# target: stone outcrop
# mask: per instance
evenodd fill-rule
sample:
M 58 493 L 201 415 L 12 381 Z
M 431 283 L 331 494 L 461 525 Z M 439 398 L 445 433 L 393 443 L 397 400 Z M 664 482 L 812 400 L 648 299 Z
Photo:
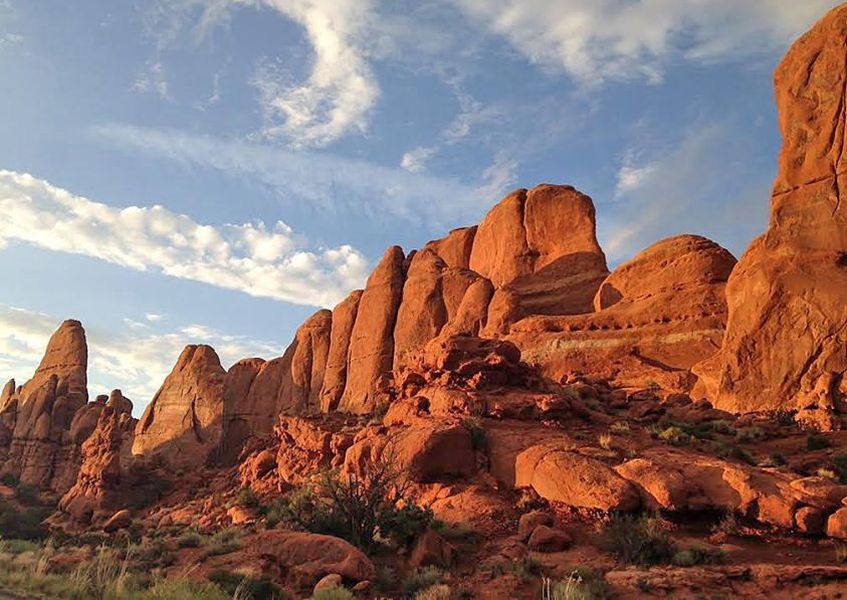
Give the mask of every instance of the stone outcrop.
M 525 360 L 542 366 L 548 376 L 556 380 L 572 372 L 610 379 L 621 385 L 645 385 L 647 381 L 658 382 L 666 387 L 688 390 L 693 380 L 689 372 L 693 365 L 714 354 L 721 342 L 727 317 L 725 297 L 726 282 L 736 263 L 731 253 L 709 240 L 698 236 L 684 235 L 660 241 L 619 267 L 603 281 L 593 300 L 596 312 L 586 315 L 558 317 L 532 316 L 512 326 L 509 338 L 521 347 Z
M 130 495 L 125 475 L 128 467 L 124 462 L 125 448 L 132 445 L 132 437 L 137 421 L 131 417 L 131 406 L 121 402 L 109 402 L 100 412 L 93 432 L 81 446 L 82 461 L 74 484 L 60 500 L 59 509 L 74 519 L 77 523 L 88 524 L 103 520 L 111 515 L 125 503 Z
M 832 11 L 794 44 L 776 71 L 775 88 L 783 145 L 772 196 L 770 222 L 766 233 L 751 244 L 734 271 L 727 287 L 729 314 L 727 332 L 720 352 L 694 369 L 700 377 L 698 394 L 709 398 L 720 408 L 736 412 L 781 409 L 809 409 L 817 414 L 810 418 L 822 427 L 836 426 L 832 415 L 845 398 L 844 374 L 847 370 L 847 226 L 847 204 L 842 197 L 847 186 L 847 159 L 845 155 L 845 111 L 847 75 L 847 7 L 841 6 Z
M 6 397 L 0 418 L 4 431 L 2 437 L 9 440 L 3 472 L 18 478 L 24 484 L 62 494 L 74 481 L 79 448 L 75 444 L 87 429 L 81 421 L 74 423 L 77 412 L 87 404 L 87 347 L 84 329 L 78 321 L 64 321 L 51 337 L 44 356 L 33 377 L 14 393 L 9 393 L 15 384 L 7 385 L 3 393 Z
M 347 365 L 350 342 L 358 311 L 359 304 L 363 293 L 363 290 L 356 290 L 332 310 L 332 316 L 330 344 L 323 384 L 320 396 L 320 407 L 323 412 L 328 412 L 336 410 L 343 394 L 347 377 Z
M 177 468 L 197 467 L 205 464 L 212 454 L 218 450 L 222 439 L 225 372 L 216 353 L 211 347 L 203 345 L 190 345 L 185 348 L 160 389 L 147 407 L 136 428 L 132 450 L 133 454 L 148 460 L 155 459 Z
M 219 453 L 217 458 L 224 464 L 233 464 L 237 459 L 245 443 L 258 428 L 258 424 L 253 422 L 256 416 L 249 409 L 246 405 L 250 390 L 259 372 L 265 363 L 263 359 L 252 358 L 240 360 L 227 371 L 224 382 L 223 429 L 223 437 Z
M 356 413 L 371 412 L 384 396 L 385 382 L 393 367 L 394 353 L 393 333 L 402 296 L 405 274 L 405 257 L 402 250 L 397 246 L 390 248 L 369 278 L 360 300 L 355 322 L 351 334 L 348 353 L 347 374 L 344 392 L 339 403 L 339 410 Z

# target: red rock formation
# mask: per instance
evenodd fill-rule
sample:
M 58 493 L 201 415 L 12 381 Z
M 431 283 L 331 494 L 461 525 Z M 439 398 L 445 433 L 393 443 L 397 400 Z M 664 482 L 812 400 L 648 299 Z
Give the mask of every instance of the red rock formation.
M 212 452 L 217 451 L 222 438 L 222 428 L 225 372 L 216 353 L 211 347 L 203 345 L 190 345 L 184 349 L 172 371 L 146 409 L 136 429 L 132 450 L 133 454 L 148 459 L 156 458 L 173 467 L 196 467 L 205 464 Z
M 255 415 L 251 414 L 246 404 L 250 389 L 254 382 L 265 361 L 257 358 L 242 360 L 234 364 L 227 372 L 224 383 L 223 432 L 219 458 L 222 463 L 231 464 L 236 461 L 246 440 L 252 435 L 255 427 L 252 421 Z
M 339 410 L 357 413 L 369 412 L 379 403 L 384 386 L 383 382 L 390 373 L 393 365 L 394 348 L 393 333 L 398 309 L 402 298 L 404 279 L 404 255 L 402 250 L 395 246 L 388 250 L 380 263 L 370 276 L 361 298 L 349 345 L 346 383 L 344 392 L 339 404 Z
M 725 285 L 735 263 L 734 257 L 722 247 L 702 237 L 683 235 L 658 242 L 615 270 L 602 284 L 593 302 L 599 311 L 590 315 L 559 317 L 529 317 L 512 326 L 509 338 L 520 347 L 525 360 L 540 365 L 549 377 L 559 379 L 575 372 L 590 376 L 611 379 L 622 385 L 645 385 L 649 382 L 657 382 L 668 388 L 688 389 L 693 381 L 688 370 L 696 363 L 713 354 L 720 345 L 726 320 Z
M 816 410 L 820 427 L 834 426 L 832 414 L 845 397 L 844 375 L 847 370 L 847 227 L 847 207 L 842 190 L 847 189 L 847 160 L 845 156 L 845 111 L 847 76 L 847 6 L 837 7 L 794 44 L 776 71 L 775 88 L 783 145 L 771 203 L 771 217 L 767 232 L 752 243 L 733 273 L 727 289 L 729 320 L 721 352 L 695 369 L 700 378 L 699 395 L 710 398 L 719 408 L 739 412 L 785 408 Z
M 124 476 L 126 465 L 122 463 L 123 448 L 127 443 L 131 445 L 133 432 L 136 422 L 128 411 L 125 402 L 110 402 L 101 411 L 93 432 L 82 445 L 82 461 L 74 484 L 60 500 L 59 509 L 73 518 L 76 522 L 86 524 L 105 519 L 122 506 L 129 496 Z
M 448 267 L 466 269 L 470 269 L 470 259 L 477 228 L 477 226 L 457 229 L 450 232 L 445 238 L 429 242 L 424 249 L 430 250 L 440 257 Z
M 591 199 L 569 186 L 540 185 L 530 190 L 517 190 L 493 208 L 478 227 L 470 260 L 470 269 L 491 280 L 496 288 L 507 286 L 519 297 L 524 314 L 579 314 L 591 311 L 593 298 L 600 284 L 608 274 L 605 257 L 596 239 L 595 212 Z
M 327 412 L 336 410 L 345 388 L 347 376 L 347 365 L 350 342 L 360 302 L 363 292 L 357 289 L 333 309 L 332 316 L 330 344 L 323 384 L 320 396 L 320 407 L 323 412 Z
M 22 483 L 62 493 L 73 480 L 74 466 L 71 430 L 75 414 L 87 402 L 87 349 L 84 329 L 78 321 L 65 321 L 51 337 L 44 356 L 33 377 L 7 400 L 2 420 L 8 426 L 14 423 L 8 452 L 3 471 L 19 478 Z

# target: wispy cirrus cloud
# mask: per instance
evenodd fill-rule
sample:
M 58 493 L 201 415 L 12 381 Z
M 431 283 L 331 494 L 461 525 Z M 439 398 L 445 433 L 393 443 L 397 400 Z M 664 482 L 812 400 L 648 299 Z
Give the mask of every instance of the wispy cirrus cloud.
M 204 325 L 192 324 L 180 326 L 170 330 L 154 329 L 135 319 L 128 319 L 140 326 L 113 330 L 84 324 L 89 348 L 89 391 L 92 397 L 118 387 L 133 401 L 135 415 L 139 416 L 172 368 L 185 345 L 193 343 L 209 344 L 216 349 L 225 368 L 244 357 L 272 358 L 283 352 L 279 344 L 226 333 Z M 0 385 L 8 378 L 14 377 L 19 385 L 31 377 L 43 355 L 49 339 L 62 320 L 41 312 L 0 304 Z
M 555 72 L 564 72 L 582 85 L 592 86 L 609 81 L 642 80 L 659 83 L 669 62 L 680 59 L 700 62 L 736 59 L 784 45 L 810 25 L 829 8 L 838 4 L 839 0 L 805 0 L 801 2 L 780 0 L 675 0 L 562 0 L 555 2 L 544 0 L 449 0 L 494 33 L 502 36 L 530 61 Z
M 154 271 L 173 277 L 198 281 L 219 287 L 303 305 L 330 306 L 364 281 L 367 271 L 367 260 L 351 246 L 308 249 L 286 223 L 279 221 L 269 227 L 262 222 L 215 226 L 199 223 L 187 216 L 173 213 L 161 206 L 117 208 L 81 197 L 28 174 L 0 170 L 0 212 L 5 216 L 0 223 L 0 244 L 23 243 L 55 251 L 88 256 L 140 271 Z
M 473 184 L 404 169 L 400 167 L 388 167 L 364 160 L 347 158 L 328 153 L 297 151 L 244 141 L 193 135 L 178 131 L 145 128 L 122 124 L 105 124 L 95 128 L 94 133 L 100 140 L 125 150 L 218 170 L 230 176 L 248 177 L 269 187 L 284 201 L 308 200 L 311 207 L 336 214 L 343 213 L 362 215 L 382 220 L 389 218 L 433 226 L 449 225 L 478 218 L 480 209 L 489 206 L 514 180 L 515 165 L 509 166 L 511 176 L 504 176 L 507 160 L 502 156 Z

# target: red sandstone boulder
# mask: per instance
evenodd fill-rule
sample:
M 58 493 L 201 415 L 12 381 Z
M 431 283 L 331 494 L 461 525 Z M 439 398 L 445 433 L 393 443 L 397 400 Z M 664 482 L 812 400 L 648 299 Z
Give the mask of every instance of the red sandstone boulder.
M 627 511 L 636 509 L 640 502 L 637 491 L 631 484 L 602 462 L 567 450 L 560 449 L 555 445 L 533 446 L 517 456 L 515 463 L 515 487 L 532 487 L 542 498 L 577 508 L 596 509 L 604 511 Z
M 375 568 L 369 559 L 359 550 L 344 540 L 330 536 L 309 533 L 268 531 L 259 535 L 253 542 L 267 560 L 277 564 L 295 585 L 310 589 L 321 579 L 327 575 L 336 574 L 349 581 L 372 581 L 375 576 Z
M 697 394 L 711 399 L 716 407 L 736 413 L 785 408 L 817 411 L 818 427 L 838 426 L 832 416 L 844 397 L 843 375 L 847 372 L 847 254 L 847 202 L 842 202 L 842 190 L 847 189 L 847 160 L 843 151 L 845 132 L 844 106 L 847 77 L 847 7 L 841 6 L 833 10 L 793 45 L 775 73 L 775 88 L 783 146 L 771 202 L 771 217 L 767 233 L 753 242 L 734 271 L 727 287 L 729 322 L 720 353 L 695 368 L 700 378 Z
M 463 269 L 470 269 L 470 259 L 477 228 L 477 226 L 457 229 L 452 231 L 444 238 L 430 242 L 425 246 L 425 250 L 430 250 L 440 257 L 448 267 Z
M 157 458 L 174 467 L 197 467 L 203 465 L 218 448 L 222 438 L 223 400 L 225 372 L 216 353 L 211 347 L 203 345 L 196 346 L 192 345 L 185 348 L 172 371 L 145 411 L 136 429 L 132 450 L 133 454 L 148 459 Z

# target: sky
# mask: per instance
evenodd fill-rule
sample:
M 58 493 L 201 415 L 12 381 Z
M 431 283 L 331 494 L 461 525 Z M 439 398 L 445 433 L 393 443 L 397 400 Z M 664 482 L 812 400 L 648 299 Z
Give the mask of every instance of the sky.
M 214 345 L 226 368 L 240 358 L 280 356 L 300 322 L 320 307 L 331 307 L 363 282 L 388 245 L 416 248 L 454 228 L 475 223 L 508 191 L 545 182 L 571 184 L 593 197 L 598 212 L 598 235 L 612 267 L 663 237 L 684 233 L 704 234 L 739 255 L 765 227 L 779 144 L 772 90 L 772 71 L 790 43 L 835 4 L 833 0 L 314 0 L 0 0 L 0 379 L 29 379 L 53 330 L 67 317 L 82 320 L 88 334 L 90 396 L 118 387 L 143 411 L 187 343 Z

